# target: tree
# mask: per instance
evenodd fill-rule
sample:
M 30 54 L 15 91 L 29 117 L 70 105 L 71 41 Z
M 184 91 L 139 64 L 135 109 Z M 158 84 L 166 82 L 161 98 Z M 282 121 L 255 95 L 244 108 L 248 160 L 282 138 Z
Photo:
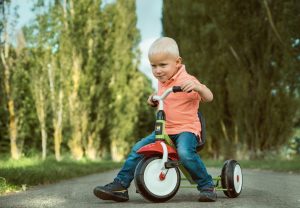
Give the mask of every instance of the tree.
M 1 64 L 3 69 L 3 79 L 4 87 L 6 98 L 6 103 L 8 111 L 9 117 L 9 135 L 10 139 L 11 155 L 13 159 L 20 159 L 21 152 L 18 146 L 17 138 L 18 130 L 18 118 L 16 115 L 15 105 L 15 101 L 13 95 L 12 82 L 11 82 L 14 65 L 14 60 L 12 56 L 13 52 L 9 43 L 9 39 L 8 22 L 7 18 L 9 14 L 10 5 L 10 1 L 1 2 L 1 7 L 3 19 L 1 23 L 2 36 L 1 39 L 2 43 L 0 49 Z
M 149 131 L 152 126 L 148 125 L 154 119 L 153 110 L 146 106 L 146 99 L 152 90 L 150 82 L 142 73 L 137 70 L 139 55 L 138 49 L 139 33 L 136 27 L 135 0 L 128 1 L 120 0 L 109 3 L 104 3 L 100 0 L 79 0 L 50 1 L 36 0 L 34 6 L 35 20 L 22 28 L 18 36 L 18 41 L 9 45 L 10 53 L 6 57 L 5 61 L 11 61 L 9 66 L 10 77 L 6 79 L 3 61 L 0 62 L 0 95 L 12 94 L 14 115 L 19 119 L 15 123 L 18 134 L 18 147 L 24 147 L 24 153 L 29 155 L 42 147 L 43 158 L 50 152 L 54 151 L 56 159 L 61 160 L 61 153 L 70 150 L 72 157 L 79 160 L 84 156 L 94 160 L 99 157 L 120 160 L 127 154 L 133 142 Z M 2 133 L 0 139 L 0 145 L 5 147 L 6 138 L 11 129 L 8 124 L 14 117 L 5 106 L 9 97 L 5 96 L 4 100 L 0 99 L 0 129 Z M 9 83 L 10 94 L 4 90 L 5 83 Z M 4 47 L 0 51 L 4 53 Z
M 144 84 L 144 78 L 137 70 L 138 53 L 137 49 L 139 38 L 139 33 L 136 27 L 137 18 L 135 12 L 135 1 L 130 1 L 118 0 L 111 10 L 112 18 L 112 25 L 109 36 L 112 37 L 109 43 L 111 61 L 110 59 L 109 66 L 111 72 L 108 87 L 111 94 L 110 113 L 110 118 L 109 122 L 111 127 L 104 129 L 109 132 L 110 142 L 110 150 L 113 160 L 120 160 L 124 158 L 125 154 L 129 151 L 131 146 L 134 141 L 136 135 L 133 128 L 137 125 L 139 103 L 142 92 L 141 88 Z
M 263 157 L 271 151 L 278 151 L 281 145 L 285 143 L 291 134 L 295 117 L 294 113 L 300 100 L 296 95 L 299 90 L 294 86 L 299 86 L 299 73 L 296 69 L 299 64 L 297 48 L 292 48 L 292 40 L 298 37 L 300 31 L 296 29 L 300 21 L 296 14 L 300 11 L 299 4 L 293 0 L 288 0 L 279 2 L 261 1 L 220 1 L 212 3 L 207 1 L 189 1 L 164 1 L 163 24 L 165 35 L 173 37 L 178 41 L 182 54 L 190 72 L 211 88 L 214 94 L 214 102 L 204 107 L 210 135 L 208 151 L 216 157 L 234 157 L 236 152 L 238 157 L 250 158 Z

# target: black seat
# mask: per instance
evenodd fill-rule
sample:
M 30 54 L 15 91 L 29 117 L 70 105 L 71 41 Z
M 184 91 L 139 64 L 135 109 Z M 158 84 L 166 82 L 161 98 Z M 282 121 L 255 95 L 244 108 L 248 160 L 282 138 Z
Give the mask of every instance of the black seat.
M 204 145 L 206 141 L 206 128 L 205 121 L 204 117 L 201 112 L 198 112 L 198 115 L 201 126 L 201 131 L 200 138 L 198 135 L 199 143 L 199 144 L 196 149 L 197 151 L 198 152 L 203 149 Z

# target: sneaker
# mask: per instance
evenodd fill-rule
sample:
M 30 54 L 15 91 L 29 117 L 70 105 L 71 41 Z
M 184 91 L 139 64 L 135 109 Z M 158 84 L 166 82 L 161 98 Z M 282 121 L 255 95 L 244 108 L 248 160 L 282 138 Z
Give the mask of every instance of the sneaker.
M 119 182 L 114 181 L 114 182 L 108 184 L 104 186 L 98 186 L 94 188 L 94 195 L 103 200 L 113 200 L 117 202 L 124 202 L 129 200 L 128 191 L 127 189 L 122 186 Z
M 217 196 L 216 192 L 214 188 L 210 189 L 204 189 L 200 191 L 200 196 L 198 200 L 200 202 L 215 202 L 217 200 Z

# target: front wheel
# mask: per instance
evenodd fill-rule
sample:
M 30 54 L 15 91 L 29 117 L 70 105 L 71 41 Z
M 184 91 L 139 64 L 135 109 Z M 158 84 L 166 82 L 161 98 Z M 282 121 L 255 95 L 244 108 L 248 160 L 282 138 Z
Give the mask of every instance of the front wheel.
M 153 202 L 164 202 L 172 198 L 177 192 L 179 188 L 180 184 L 180 173 L 177 167 L 168 169 L 163 171 L 161 170 L 162 164 L 162 159 L 156 155 L 155 157 L 145 158 L 139 162 L 136 168 L 134 180 L 135 180 L 135 185 L 139 193 L 145 198 Z M 163 173 L 167 173 L 163 176 L 162 175 Z
M 240 166 L 238 162 L 234 160 L 228 160 L 226 161 L 225 161 L 222 169 L 221 178 L 222 188 L 227 189 L 224 191 L 224 194 L 230 198 L 235 198 L 239 196 L 242 190 L 243 180 L 242 171 Z

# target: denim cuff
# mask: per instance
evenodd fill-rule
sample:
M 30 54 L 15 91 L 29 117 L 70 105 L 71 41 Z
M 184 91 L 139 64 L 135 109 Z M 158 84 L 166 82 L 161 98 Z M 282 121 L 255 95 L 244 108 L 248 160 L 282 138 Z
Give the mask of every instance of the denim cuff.
M 200 187 L 199 184 L 197 188 L 199 191 L 208 190 L 212 190 L 216 187 L 215 186 L 213 182 L 212 180 L 211 182 L 210 182 L 204 186 Z
M 127 189 L 129 187 L 127 186 L 126 185 L 126 184 L 118 178 L 116 178 L 115 177 L 114 182 L 116 182 L 122 185 L 123 187 L 123 188 Z

